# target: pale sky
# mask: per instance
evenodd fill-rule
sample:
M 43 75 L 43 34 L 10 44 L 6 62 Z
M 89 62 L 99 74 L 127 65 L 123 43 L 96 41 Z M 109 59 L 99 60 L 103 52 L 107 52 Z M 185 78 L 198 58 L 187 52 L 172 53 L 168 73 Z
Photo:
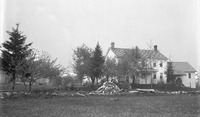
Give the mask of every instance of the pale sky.
M 105 54 L 110 45 L 111 42 L 115 42 L 115 47 L 131 48 L 138 45 L 140 49 L 146 49 L 148 48 L 147 44 L 152 40 L 153 44 L 158 45 L 158 50 L 167 57 L 171 56 L 174 61 L 187 61 L 196 69 L 200 64 L 200 2 L 197 0 L 1 0 L 1 43 L 6 39 L 8 39 L 8 35 L 4 32 L 15 26 L 16 23 L 20 23 L 20 28 L 27 36 L 27 42 L 33 42 L 32 48 L 33 47 L 41 51 L 41 50 L 49 52 L 53 58 L 58 58 L 58 62 L 66 68 L 72 61 L 72 56 L 73 52 L 72 50 L 84 43 L 88 46 L 94 49 L 98 41 Z

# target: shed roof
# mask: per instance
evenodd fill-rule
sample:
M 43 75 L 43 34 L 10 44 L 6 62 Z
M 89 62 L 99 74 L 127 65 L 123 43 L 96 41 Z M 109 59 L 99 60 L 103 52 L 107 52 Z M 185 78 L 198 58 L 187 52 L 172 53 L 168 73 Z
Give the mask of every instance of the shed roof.
M 174 70 L 174 74 L 182 74 L 186 72 L 196 72 L 196 70 L 187 62 L 172 62 L 172 65 Z

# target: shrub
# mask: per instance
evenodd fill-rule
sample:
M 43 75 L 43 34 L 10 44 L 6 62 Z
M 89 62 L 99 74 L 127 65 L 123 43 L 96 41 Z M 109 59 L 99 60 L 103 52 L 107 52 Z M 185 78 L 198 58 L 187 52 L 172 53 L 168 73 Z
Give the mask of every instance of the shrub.
M 125 81 L 121 81 L 117 83 L 116 83 L 119 88 L 124 91 L 128 91 L 130 86 L 131 86 L 131 84 Z
M 51 84 L 57 88 L 61 87 L 62 83 L 62 77 L 56 77 L 56 78 L 51 80 Z
M 74 78 L 68 75 L 69 76 L 59 77 L 52 79 L 52 81 L 51 81 L 53 86 L 57 89 L 69 90 L 73 90 L 76 85 L 77 87 L 77 84 L 81 84 L 77 81 L 78 80 Z
M 70 76 L 66 76 L 62 78 L 62 87 L 65 89 L 73 89 L 75 85 L 76 81 L 75 79 Z

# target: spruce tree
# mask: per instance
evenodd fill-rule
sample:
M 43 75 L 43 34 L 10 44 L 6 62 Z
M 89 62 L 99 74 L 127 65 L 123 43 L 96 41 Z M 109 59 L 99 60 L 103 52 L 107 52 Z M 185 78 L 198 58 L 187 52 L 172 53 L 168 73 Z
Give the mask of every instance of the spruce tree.
M 174 71 L 173 67 L 172 62 L 168 62 L 167 64 L 167 68 L 165 72 L 165 73 L 167 77 L 167 83 L 169 83 L 172 82 L 170 83 L 174 82 L 175 78 L 174 75 Z
M 103 74 L 103 68 L 105 60 L 104 56 L 102 54 L 102 50 L 99 44 L 98 42 L 93 53 L 93 56 L 91 58 L 91 65 L 90 69 L 91 73 L 91 77 L 93 85 L 94 85 L 95 79 L 98 80 Z
M 3 48 L 1 51 L 2 51 L 2 64 L 1 69 L 7 73 L 8 74 L 12 76 L 11 78 L 11 82 L 13 82 L 12 89 L 13 91 L 15 87 L 15 83 L 17 72 L 17 66 L 20 62 L 20 61 L 26 57 L 31 49 L 29 49 L 32 43 L 26 44 L 25 45 L 26 37 L 26 36 L 21 33 L 23 32 L 19 31 L 19 24 L 16 24 L 16 28 L 12 28 L 12 31 L 7 31 L 8 35 L 10 36 L 9 39 L 2 44 Z

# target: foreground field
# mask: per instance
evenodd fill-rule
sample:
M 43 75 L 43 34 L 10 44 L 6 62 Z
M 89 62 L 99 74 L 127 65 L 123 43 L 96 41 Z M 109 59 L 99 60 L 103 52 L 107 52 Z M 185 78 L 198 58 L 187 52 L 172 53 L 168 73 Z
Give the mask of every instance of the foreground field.
M 1 100 L 0 105 L 1 103 L 0 110 L 0 116 L 5 117 L 64 117 L 138 117 L 144 116 L 146 117 L 150 116 L 155 117 L 163 117 L 161 116 L 170 117 L 200 117 L 200 95 L 174 95 L 156 96 L 150 95 L 152 96 L 142 95 L 125 95 L 121 96 L 99 96 L 77 97 L 56 97 L 44 99 L 45 98 L 29 99 L 11 99 Z

